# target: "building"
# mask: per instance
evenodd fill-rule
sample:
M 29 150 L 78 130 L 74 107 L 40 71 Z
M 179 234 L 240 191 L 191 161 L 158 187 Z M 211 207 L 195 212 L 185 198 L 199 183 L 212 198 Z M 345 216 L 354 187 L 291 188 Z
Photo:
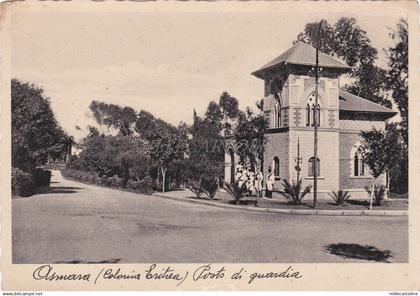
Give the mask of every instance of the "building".
M 316 111 L 319 119 L 318 136 L 318 191 L 321 198 L 326 196 L 329 192 L 341 189 L 350 191 L 353 198 L 363 198 L 367 196 L 364 187 L 371 184 L 371 177 L 363 162 L 363 158 L 356 152 L 360 141 L 360 130 L 384 129 L 386 120 L 394 116 L 396 112 L 365 99 L 340 89 L 340 76 L 352 70 L 347 64 L 319 51 L 319 104 L 315 107 L 315 83 L 314 70 L 316 49 L 302 42 L 298 42 L 288 50 L 252 74 L 264 82 L 263 110 L 268 119 L 269 124 L 266 135 L 264 158 L 262 168 L 265 177 L 270 165 L 275 175 L 275 189 L 281 190 L 281 179 L 291 181 L 297 179 L 296 161 L 299 143 L 299 153 L 301 157 L 300 169 L 300 177 L 305 185 L 313 184 L 314 116 Z M 238 164 L 238 157 L 235 153 L 234 146 L 230 142 L 225 155 L 225 182 L 233 182 L 235 169 Z M 385 185 L 384 176 L 377 181 Z

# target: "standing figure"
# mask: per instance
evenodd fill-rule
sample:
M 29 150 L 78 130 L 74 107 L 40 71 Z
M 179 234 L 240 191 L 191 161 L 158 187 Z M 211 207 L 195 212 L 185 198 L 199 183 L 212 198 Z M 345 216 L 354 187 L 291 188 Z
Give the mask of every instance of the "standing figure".
M 262 197 L 263 175 L 262 171 L 260 171 L 256 174 L 255 185 L 258 197 Z
M 248 183 L 249 181 L 248 190 L 250 195 L 253 196 L 254 196 L 256 191 L 255 186 L 255 176 L 254 172 L 250 171 L 248 180 L 249 179 Z
M 271 198 L 272 198 L 272 194 L 274 189 L 274 175 L 270 166 L 268 169 L 268 172 L 266 184 L 266 197 Z

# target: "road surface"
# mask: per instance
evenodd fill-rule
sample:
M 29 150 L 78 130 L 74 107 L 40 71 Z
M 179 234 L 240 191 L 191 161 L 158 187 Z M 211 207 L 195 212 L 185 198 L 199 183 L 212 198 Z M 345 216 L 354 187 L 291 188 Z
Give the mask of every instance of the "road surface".
M 408 217 L 357 217 L 292 215 L 273 213 L 261 213 L 217 208 L 169 200 L 154 196 L 149 196 L 88 185 L 63 179 L 56 170 L 52 177 L 51 192 L 26 198 L 12 199 L 12 225 L 13 263 L 153 263 L 203 263 L 207 262 L 230 263 L 271 263 L 371 262 L 372 257 L 352 256 L 352 250 L 388 254 L 387 262 L 408 262 Z M 333 244 L 340 249 L 338 256 L 326 249 Z

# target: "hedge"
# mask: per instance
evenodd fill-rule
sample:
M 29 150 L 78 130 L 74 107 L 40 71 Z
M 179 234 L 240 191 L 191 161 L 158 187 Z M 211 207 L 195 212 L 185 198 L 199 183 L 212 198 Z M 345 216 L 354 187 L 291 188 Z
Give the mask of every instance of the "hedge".
M 112 176 L 113 177 L 100 176 L 96 173 L 78 170 L 72 169 L 66 169 L 62 171 L 62 176 L 81 181 L 86 183 L 103 186 L 115 188 L 125 189 L 131 191 L 139 193 L 150 194 L 153 192 L 152 185 L 152 179 L 148 176 L 139 181 L 128 180 L 124 187 L 124 179 L 116 175 Z
M 32 175 L 35 183 L 37 187 L 41 187 L 48 186 L 50 185 L 51 177 L 51 171 L 40 169 L 42 168 L 37 168 L 33 171 Z
M 12 194 L 18 196 L 26 197 L 35 194 L 40 188 L 49 186 L 51 178 L 51 172 L 40 168 L 36 168 L 32 173 L 25 172 L 17 168 L 12 167 Z
M 132 191 L 140 193 L 151 194 L 153 191 L 152 186 L 153 188 L 153 183 L 152 179 L 148 176 L 146 176 L 146 177 L 139 181 L 129 180 L 127 183 L 126 188 Z

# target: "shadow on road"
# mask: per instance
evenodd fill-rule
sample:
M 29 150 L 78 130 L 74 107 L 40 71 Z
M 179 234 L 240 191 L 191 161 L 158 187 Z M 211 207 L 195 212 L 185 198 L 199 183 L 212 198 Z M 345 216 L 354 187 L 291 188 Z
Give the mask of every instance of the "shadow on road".
M 64 186 L 66 187 L 52 187 L 44 194 L 64 194 L 69 193 L 67 194 L 73 193 L 77 193 L 78 191 L 79 190 L 84 188 L 78 187 L 70 187 Z
M 56 264 L 104 264 L 113 263 L 117 263 L 121 261 L 121 259 L 104 259 L 106 260 L 96 261 L 86 261 L 80 260 L 64 261 L 60 261 L 54 263 Z
M 331 244 L 325 247 L 329 253 L 346 258 L 349 258 L 365 260 L 380 262 L 389 263 L 387 259 L 392 257 L 391 255 L 391 251 L 387 250 L 380 250 L 373 246 L 366 245 L 364 246 L 357 244 L 353 244 L 340 243 L 336 244 Z

